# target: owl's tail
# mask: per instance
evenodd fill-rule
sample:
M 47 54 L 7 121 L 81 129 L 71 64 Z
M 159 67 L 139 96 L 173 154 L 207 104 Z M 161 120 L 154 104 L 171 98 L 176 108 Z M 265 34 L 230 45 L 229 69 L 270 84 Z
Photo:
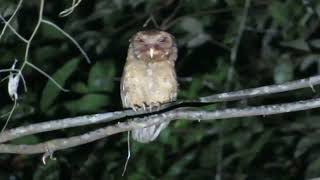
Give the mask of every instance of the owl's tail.
M 168 126 L 169 122 L 163 122 L 163 123 L 156 125 L 154 125 L 144 128 L 132 130 L 132 138 L 137 141 L 141 143 L 148 143 L 155 140 L 163 129 L 164 129 Z

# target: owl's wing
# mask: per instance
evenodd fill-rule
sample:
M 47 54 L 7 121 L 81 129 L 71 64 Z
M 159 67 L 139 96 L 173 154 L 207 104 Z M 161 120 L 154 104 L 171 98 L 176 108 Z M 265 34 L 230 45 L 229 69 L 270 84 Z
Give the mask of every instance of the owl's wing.
M 128 87 L 126 82 L 127 80 L 124 75 L 123 75 L 121 79 L 120 88 L 120 94 L 122 102 L 123 107 L 127 107 L 125 108 L 129 107 L 127 97 Z

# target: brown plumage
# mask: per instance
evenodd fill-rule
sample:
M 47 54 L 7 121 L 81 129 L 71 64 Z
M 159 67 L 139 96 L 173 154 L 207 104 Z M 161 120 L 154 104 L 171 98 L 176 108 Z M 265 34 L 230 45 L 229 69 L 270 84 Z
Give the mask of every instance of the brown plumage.
M 175 62 L 177 58 L 177 50 L 173 35 L 163 31 L 153 30 L 151 31 L 141 31 L 135 34 L 131 39 L 128 51 L 127 58 L 121 81 L 121 97 L 123 106 L 127 108 L 133 108 L 134 110 L 145 109 L 155 107 L 167 102 L 175 101 L 176 100 L 178 85 L 176 79 L 175 66 Z M 144 128 L 132 130 L 132 138 L 139 142 L 146 143 L 154 140 L 159 134 L 169 123 L 165 122 L 158 125 L 154 125 Z

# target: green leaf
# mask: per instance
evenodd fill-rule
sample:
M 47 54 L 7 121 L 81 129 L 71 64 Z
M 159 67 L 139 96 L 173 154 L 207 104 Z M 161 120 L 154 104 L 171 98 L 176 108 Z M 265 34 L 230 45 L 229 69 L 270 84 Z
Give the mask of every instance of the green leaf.
M 13 144 L 35 144 L 41 141 L 39 139 L 37 136 L 31 135 L 30 136 L 26 136 L 21 138 L 15 139 L 10 142 Z
M 182 20 L 180 24 L 180 28 L 187 32 L 191 34 L 198 34 L 203 32 L 203 24 L 197 19 L 191 17 L 187 17 Z
M 305 40 L 303 39 L 295 39 L 297 40 L 288 41 L 280 42 L 280 45 L 287 47 L 292 48 L 303 51 L 305 51 L 309 52 L 310 50 L 309 46 Z
M 97 94 L 89 94 L 84 96 L 79 99 L 71 101 L 64 103 L 65 108 L 67 108 L 70 112 L 74 113 L 85 112 L 93 112 L 98 110 L 102 107 L 106 105 L 110 102 L 110 100 L 109 96 Z
M 318 132 L 314 133 L 313 133 L 307 136 L 302 138 L 298 143 L 294 153 L 294 157 L 299 157 L 305 154 L 306 153 L 313 147 L 319 146 L 320 142 L 320 139 L 318 138 L 320 135 L 320 133 Z
M 110 92 L 112 91 L 114 87 L 114 83 L 113 79 L 115 75 L 116 71 L 116 69 L 113 63 L 110 63 L 113 61 L 110 61 L 106 62 L 97 62 L 91 69 L 89 75 L 88 83 L 89 91 L 94 92 Z
M 307 55 L 303 57 L 302 56 L 302 61 L 300 65 L 300 71 L 307 71 L 307 69 L 314 66 L 315 65 L 317 66 L 318 70 L 319 73 L 320 71 L 320 55 L 316 54 L 309 54 L 311 55 Z
M 273 1 L 271 5 L 269 10 L 270 12 L 270 13 L 276 22 L 282 25 L 286 23 L 289 15 L 287 14 L 289 14 L 288 9 L 285 4 L 285 3 L 280 2 L 276 1 Z
M 305 177 L 306 175 L 305 179 L 307 179 L 316 180 L 320 178 L 315 178 L 313 177 L 319 177 L 320 175 L 319 168 L 320 170 L 320 158 L 315 157 L 315 158 L 310 164 L 309 162 L 305 175 L 306 173 Z M 314 178 L 314 179 L 310 179 L 313 178 Z
M 75 92 L 81 94 L 85 94 L 89 92 L 88 88 L 86 83 L 80 82 L 75 82 L 77 83 L 73 83 L 71 88 L 73 92 Z
M 61 169 L 59 161 L 56 161 L 52 160 L 49 158 L 45 166 L 41 164 L 41 165 L 37 167 L 33 174 L 33 180 L 44 180 L 42 179 L 51 180 L 56 180 L 60 179 L 60 173 Z
M 42 96 L 40 102 L 41 111 L 45 112 L 53 103 L 59 94 L 61 90 L 54 85 L 49 79 L 42 93 Z M 72 59 L 64 65 L 57 71 L 52 75 L 52 79 L 53 78 L 62 86 L 64 86 L 66 81 L 70 76 L 76 69 L 78 65 L 79 61 L 79 59 Z
M 44 36 L 45 37 L 48 39 L 63 39 L 65 38 L 63 34 L 62 33 L 51 26 L 49 25 L 43 25 L 45 26 L 40 26 L 40 29 L 42 33 Z
M 38 59 L 42 61 L 40 62 L 44 62 L 44 61 L 49 59 L 55 57 L 57 53 L 59 50 L 59 49 L 52 46 L 43 46 L 45 47 L 41 47 L 36 50 L 38 51 L 35 51 L 35 59 Z
M 314 39 L 310 41 L 310 43 L 313 47 L 318 48 L 320 48 L 320 39 Z
M 289 57 L 286 55 L 285 55 L 280 59 L 279 63 L 276 66 L 274 72 L 274 81 L 277 83 L 281 83 L 286 82 L 292 80 L 294 75 L 293 72 L 293 65 L 290 60 L 289 62 Z

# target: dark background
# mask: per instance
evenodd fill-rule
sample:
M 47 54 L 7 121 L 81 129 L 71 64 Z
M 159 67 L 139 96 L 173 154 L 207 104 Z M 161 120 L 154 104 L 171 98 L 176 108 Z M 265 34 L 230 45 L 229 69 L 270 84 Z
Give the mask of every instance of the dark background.
M 240 34 L 239 28 L 244 17 L 245 0 L 101 0 L 83 1 L 68 17 L 59 17 L 59 12 L 70 6 L 71 0 L 45 2 L 44 18 L 55 23 L 75 38 L 91 58 L 92 63 L 88 65 L 79 51 L 67 38 L 50 26 L 42 24 L 31 46 L 29 60 L 53 77 L 71 92 L 62 92 L 54 86 L 43 76 L 30 67 L 26 67 L 23 72 L 29 90 L 25 92 L 20 84 L 18 106 L 9 124 L 9 128 L 40 122 L 79 115 L 120 110 L 119 80 L 125 60 L 130 36 L 140 30 L 151 14 L 159 24 L 169 21 L 166 25 L 171 26 L 166 30 L 175 36 L 178 44 L 179 56 L 176 67 L 180 85 L 179 99 L 192 99 L 217 93 L 285 82 L 317 74 L 320 69 L 319 53 L 320 49 L 320 1 L 304 0 L 251 0 L 236 59 L 233 63 L 229 56 L 235 47 Z M 207 179 L 214 179 L 217 173 L 225 180 L 257 179 L 264 180 L 274 179 L 291 180 L 309 179 L 320 176 L 320 133 L 318 129 L 320 123 L 318 109 L 314 110 L 276 115 L 201 122 L 178 120 L 171 123 L 169 128 L 165 129 L 156 141 L 148 144 L 132 142 L 131 157 L 125 177 L 121 177 L 127 154 L 126 133 L 117 134 L 85 145 L 55 152 L 56 161 L 51 160 L 45 167 L 41 161 L 41 155 L 0 155 L 0 179 L 87 179 Z M 202 107 L 211 110 L 232 107 L 241 107 L 289 102 L 316 97 L 318 93 L 308 89 L 228 103 L 222 103 Z M 18 67 L 23 61 L 25 45 L 8 30 L 0 41 L 0 69 L 10 68 L 15 58 L 19 60 Z M 36 23 L 40 2 L 35 0 L 26 0 L 12 24 L 25 38 L 30 36 Z M 51 139 L 74 136 L 107 124 L 103 124 L 68 129 L 29 136 L 12 141 L 16 144 L 32 144 Z M 12 107 L 13 103 L 7 94 L 7 80 L 0 83 L 0 114 L 5 115 Z M 0 0 L 0 14 L 8 20 L 14 10 L 18 1 Z M 168 19 L 174 10 L 178 10 L 173 18 Z M 6 117 L 2 117 L 1 124 L 5 123 Z M 149 23 L 148 27 L 154 28 L 153 23 Z M 3 79 L 8 74 L 0 74 Z M 230 75 L 230 69 L 235 70 Z

